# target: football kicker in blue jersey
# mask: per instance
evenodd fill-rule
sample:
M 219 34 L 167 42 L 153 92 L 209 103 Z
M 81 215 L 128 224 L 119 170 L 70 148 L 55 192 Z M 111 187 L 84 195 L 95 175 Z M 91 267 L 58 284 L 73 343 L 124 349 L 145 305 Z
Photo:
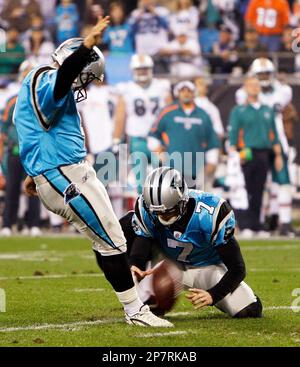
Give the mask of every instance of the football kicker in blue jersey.
M 79 115 L 75 104 L 87 97 L 86 88 L 94 80 L 103 81 L 105 60 L 103 54 L 96 45 L 100 44 L 103 34 L 109 23 L 109 17 L 99 17 L 97 23 L 84 38 L 72 38 L 61 44 L 54 52 L 52 56 L 54 63 L 48 66 L 42 66 L 31 71 L 24 79 L 16 104 L 14 119 L 19 139 L 20 158 L 28 176 L 25 180 L 25 190 L 28 195 L 38 195 L 46 209 L 64 218 L 92 242 L 98 265 L 113 288 L 124 309 L 126 323 L 133 325 L 171 327 L 173 324 L 152 314 L 148 306 L 143 304 L 138 295 L 128 263 L 126 251 L 126 241 L 119 222 L 114 212 L 104 185 L 98 180 L 95 170 L 85 159 L 86 153 Z
M 154 238 L 162 250 L 168 257 L 183 264 L 194 266 L 207 266 L 221 263 L 221 260 L 216 250 L 218 246 L 226 245 L 227 241 L 232 237 L 235 226 L 235 218 L 232 210 L 225 200 L 212 194 L 194 190 L 189 190 L 189 202 L 194 200 L 194 211 L 186 227 L 183 232 L 171 230 L 172 226 L 165 226 L 161 224 L 156 215 L 149 212 L 143 202 L 142 196 L 139 197 L 136 206 L 135 214 L 132 219 L 134 231 L 139 236 Z
M 81 130 L 80 119 L 76 106 L 74 92 L 71 88 L 68 93 L 62 98 L 56 101 L 54 98 L 54 89 L 58 70 L 48 66 L 43 66 L 35 69 L 29 73 L 23 82 L 18 98 L 14 114 L 14 120 L 18 133 L 19 139 L 20 157 L 25 170 L 29 176 L 36 176 L 46 171 L 62 165 L 67 165 L 76 163 L 82 160 L 86 156 L 86 152 L 84 144 L 84 137 Z

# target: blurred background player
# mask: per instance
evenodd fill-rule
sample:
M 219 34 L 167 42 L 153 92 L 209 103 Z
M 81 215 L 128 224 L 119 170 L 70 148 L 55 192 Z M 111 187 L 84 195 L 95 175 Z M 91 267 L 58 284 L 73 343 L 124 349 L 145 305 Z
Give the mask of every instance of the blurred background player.
M 250 75 L 257 77 L 260 82 L 261 87 L 261 91 L 259 95 L 259 102 L 272 108 L 275 112 L 275 119 L 278 136 L 282 151 L 284 166 L 279 173 L 272 167 L 272 183 L 270 189 L 269 210 L 270 220 L 270 230 L 275 231 L 279 227 L 279 233 L 282 235 L 293 235 L 293 230 L 291 225 L 292 217 L 292 197 L 293 189 L 290 180 L 288 161 L 289 153 L 290 149 L 283 125 L 282 112 L 285 107 L 292 101 L 292 90 L 290 86 L 281 82 L 276 79 L 274 64 L 269 59 L 263 58 L 257 58 L 251 65 L 249 71 Z M 240 88 L 236 93 L 236 100 L 238 104 L 244 104 L 246 101 L 246 94 L 244 89 Z
M 189 190 L 186 183 L 178 171 L 169 167 L 161 167 L 151 172 L 144 183 L 143 192 L 136 202 L 135 211 L 128 214 L 120 220 L 121 224 L 129 245 L 129 256 L 132 269 L 137 276 L 144 278 L 138 285 L 139 292 L 146 297 L 151 295 L 151 269 L 145 270 L 147 261 L 151 259 L 151 254 L 155 245 L 165 257 L 174 261 L 182 271 L 182 282 L 185 288 L 189 290 L 187 297 L 196 308 L 201 308 L 209 305 L 213 305 L 234 318 L 262 317 L 262 305 L 260 300 L 243 280 L 246 274 L 245 264 L 240 249 L 239 245 L 234 236 L 235 220 L 232 208 L 224 199 L 202 191 Z
M 107 153 L 112 151 L 114 124 L 113 118 L 117 96 L 114 88 L 103 82 L 96 81 L 88 87 L 89 98 L 78 105 L 81 116 L 86 139 L 85 138 L 86 145 L 90 160 L 94 167 L 98 178 L 104 185 L 108 191 L 114 210 L 118 218 L 123 215 L 123 193 L 121 188 L 117 183 L 118 178 L 116 170 L 112 167 L 102 171 Z M 111 173 L 106 171 L 110 169 Z
M 224 137 L 224 129 L 219 109 L 215 104 L 211 102 L 208 96 L 208 80 L 204 77 L 199 77 L 194 80 L 196 91 L 196 96 L 195 101 L 196 105 L 204 110 L 209 116 L 211 120 L 214 129 L 220 140 L 222 141 Z
M 177 84 L 174 89 L 174 93 L 176 100 L 174 103 L 164 108 L 159 115 L 148 139 L 148 148 L 159 154 L 164 164 L 172 165 L 182 173 L 187 181 L 190 188 L 195 188 L 197 184 L 201 184 L 201 189 L 204 189 L 203 184 L 204 179 L 207 186 L 212 178 L 218 162 L 220 143 L 209 116 L 204 110 L 196 105 L 195 100 L 195 85 L 189 81 L 182 81 Z M 169 153 L 165 162 L 163 152 Z M 203 162 L 203 156 L 200 157 L 201 152 L 205 154 L 205 158 Z M 204 171 L 203 163 L 205 164 L 205 175 Z
M 12 226 L 17 223 L 19 206 L 22 190 L 22 185 L 26 176 L 26 174 L 22 165 L 19 154 L 19 145 L 17 132 L 13 120 L 13 113 L 18 95 L 14 95 L 7 100 L 5 109 L 2 115 L 0 145 L 0 160 L 2 164 L 5 156 L 7 174 L 6 175 L 6 186 L 4 202 L 4 207 L 2 229 L 0 233 L 1 236 L 11 236 L 12 232 Z M 26 222 L 29 228 L 31 236 L 37 236 L 41 235 L 40 227 L 40 200 L 36 197 L 30 197 L 28 200 L 28 205 Z M 19 84 L 36 65 L 34 62 L 24 61 L 19 68 Z
M 231 112 L 229 126 L 229 143 L 231 152 L 238 152 L 241 168 L 243 172 L 248 198 L 248 206 L 247 210 L 241 212 L 238 218 L 239 228 L 249 237 L 255 233 L 263 235 L 263 227 L 261 223 L 261 214 L 263 194 L 267 178 L 268 171 L 274 166 L 277 172 L 281 171 L 283 167 L 283 161 L 281 147 L 279 141 L 275 118 L 275 113 L 274 109 L 262 103 L 259 97 L 261 89 L 259 80 L 256 77 L 250 76 L 246 78 L 243 87 L 247 97 L 245 104 L 234 107 Z
M 146 176 L 146 171 L 149 160 L 150 163 L 150 152 L 147 146 L 147 138 L 159 112 L 171 99 L 170 81 L 163 79 L 158 79 L 153 77 L 153 68 L 154 66 L 152 58 L 148 55 L 142 55 L 136 54 L 132 56 L 130 65 L 133 77 L 133 81 L 121 84 L 117 87 L 119 95 L 116 108 L 115 117 L 114 145 L 117 146 L 125 134 L 129 147 L 129 153 L 132 154 L 132 161 L 140 161 L 141 171 L 136 176 L 137 191 L 141 194 L 143 182 Z

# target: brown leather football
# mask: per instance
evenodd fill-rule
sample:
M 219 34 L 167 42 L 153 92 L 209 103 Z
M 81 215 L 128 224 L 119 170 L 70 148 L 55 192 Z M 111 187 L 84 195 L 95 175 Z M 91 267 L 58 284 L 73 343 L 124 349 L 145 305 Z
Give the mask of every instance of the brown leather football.
M 168 260 L 164 260 L 154 269 L 153 276 L 153 287 L 154 295 L 158 308 L 166 312 L 171 310 L 175 303 L 182 288 L 181 277 L 181 272 L 174 263 Z

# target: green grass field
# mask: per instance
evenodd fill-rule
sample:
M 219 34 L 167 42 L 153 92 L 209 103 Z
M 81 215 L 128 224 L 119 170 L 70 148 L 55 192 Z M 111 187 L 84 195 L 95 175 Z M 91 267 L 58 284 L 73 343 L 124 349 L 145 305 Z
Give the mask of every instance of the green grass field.
M 291 307 L 297 303 L 296 291 L 292 296 L 293 289 L 300 288 L 300 240 L 288 240 L 252 242 L 242 242 L 242 248 L 247 266 L 247 282 L 261 298 L 265 308 L 263 319 L 234 320 L 212 307 L 196 312 L 182 295 L 173 310 L 166 317 L 176 325 L 174 329 L 165 329 L 134 327 L 125 324 L 122 310 L 111 288 L 97 267 L 88 241 L 78 238 L 45 238 L 35 239 L 18 237 L 0 240 L 0 288 L 4 289 L 6 294 L 6 312 L 0 312 L 0 346 L 300 346 L 300 309 Z

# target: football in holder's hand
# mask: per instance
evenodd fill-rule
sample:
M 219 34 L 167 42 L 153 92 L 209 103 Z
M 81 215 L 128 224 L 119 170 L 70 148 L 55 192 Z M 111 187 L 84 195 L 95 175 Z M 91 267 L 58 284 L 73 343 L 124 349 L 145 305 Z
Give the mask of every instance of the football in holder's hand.
M 182 289 L 182 275 L 181 271 L 175 264 L 168 260 L 164 260 L 154 269 L 153 274 L 153 287 L 154 295 L 157 307 L 162 311 L 167 312 L 171 310 L 175 303 Z

